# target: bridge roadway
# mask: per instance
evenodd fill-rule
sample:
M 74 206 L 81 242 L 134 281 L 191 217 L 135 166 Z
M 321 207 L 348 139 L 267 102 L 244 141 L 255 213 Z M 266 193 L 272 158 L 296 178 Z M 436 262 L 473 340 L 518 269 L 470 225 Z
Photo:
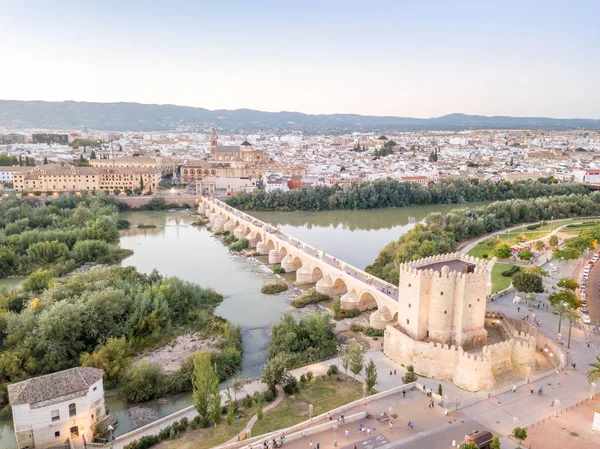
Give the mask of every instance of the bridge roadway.
M 234 233 L 235 237 L 248 239 L 251 247 L 256 247 L 261 254 L 269 254 L 269 263 L 280 263 L 286 272 L 297 271 L 297 283 L 316 283 L 317 291 L 332 296 L 342 296 L 342 308 L 356 308 L 363 310 L 378 308 L 383 314 L 384 321 L 391 321 L 398 308 L 398 287 L 371 275 L 291 236 L 258 219 L 238 210 L 215 198 L 202 197 L 200 201 L 199 211 L 207 216 L 214 230 L 224 229 Z M 381 309 L 386 305 L 387 311 Z

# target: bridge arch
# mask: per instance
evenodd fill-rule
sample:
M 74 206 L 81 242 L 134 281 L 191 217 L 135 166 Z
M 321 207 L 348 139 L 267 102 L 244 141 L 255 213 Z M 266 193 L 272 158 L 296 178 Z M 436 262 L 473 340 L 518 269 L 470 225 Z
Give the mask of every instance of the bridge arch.
M 359 310 L 370 310 L 378 308 L 378 303 L 376 297 L 369 291 L 365 290 L 360 294 L 359 299 Z
M 335 280 L 333 284 L 333 292 L 334 296 L 341 296 L 349 292 L 348 287 L 344 280 L 341 277 L 336 279 Z
M 279 250 L 280 256 L 281 258 L 285 258 L 288 254 L 288 253 L 287 249 L 285 245 L 282 245 Z
M 317 282 L 321 279 L 322 279 L 324 275 L 321 269 L 317 266 L 315 266 L 312 270 L 312 276 L 313 282 Z
M 275 250 L 276 248 L 276 246 L 272 238 L 268 238 L 266 242 L 267 248 L 270 252 L 270 250 Z

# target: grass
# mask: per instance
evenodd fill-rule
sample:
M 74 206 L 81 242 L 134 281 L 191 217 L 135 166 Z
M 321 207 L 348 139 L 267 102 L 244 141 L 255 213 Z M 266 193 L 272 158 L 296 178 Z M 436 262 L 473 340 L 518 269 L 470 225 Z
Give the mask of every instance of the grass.
M 573 235 L 579 235 L 582 231 L 586 229 L 597 225 L 600 224 L 600 221 L 585 221 L 580 224 L 574 223 L 574 227 L 566 227 L 561 230 L 561 232 L 566 234 Z
M 293 397 L 287 395 L 276 408 L 266 413 L 262 420 L 257 421 L 252 430 L 252 435 L 255 436 L 292 426 L 308 419 L 308 410 L 309 404 L 313 404 L 313 415 L 318 415 L 348 403 L 362 398 L 362 383 L 354 381 L 350 378 L 340 374 L 332 376 L 320 376 L 312 379 L 310 383 Z
M 495 263 L 492 269 L 491 273 L 492 289 L 492 293 L 495 293 L 509 287 L 512 281 L 512 277 L 505 277 L 501 275 L 502 272 L 510 268 L 513 264 L 501 263 Z
M 216 427 L 200 428 L 193 430 L 189 429 L 178 438 L 171 440 L 164 440 L 152 448 L 165 449 L 208 449 L 221 444 L 233 438 L 241 432 L 256 411 L 254 407 L 244 411 L 247 413 L 247 417 L 236 420 L 235 419 L 230 427 L 224 417 Z
M 262 294 L 276 294 L 288 290 L 288 285 L 284 282 L 281 282 L 277 283 L 273 283 L 264 285 L 261 289 Z

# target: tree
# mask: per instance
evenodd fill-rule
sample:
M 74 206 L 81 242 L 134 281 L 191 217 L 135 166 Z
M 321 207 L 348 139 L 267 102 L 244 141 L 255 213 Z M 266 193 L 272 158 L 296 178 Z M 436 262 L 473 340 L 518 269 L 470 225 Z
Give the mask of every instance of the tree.
M 519 442 L 519 446 L 521 442 L 527 438 L 527 432 L 526 428 L 518 427 L 516 427 L 513 431 L 513 435 Z
M 218 379 L 216 366 L 212 364 L 210 353 L 204 352 L 200 352 L 194 357 L 193 386 L 193 399 L 195 407 L 202 423 L 207 424 L 212 416 L 211 411 L 211 399 L 215 394 L 219 394 L 218 389 Z
M 552 305 L 557 304 L 564 304 L 570 309 L 576 309 L 580 307 L 582 303 L 574 292 L 566 289 L 563 289 L 559 291 L 550 295 L 548 299 Z
M 517 272 L 513 277 L 512 283 L 515 289 L 520 292 L 529 293 L 542 293 L 544 290 L 543 286 L 542 277 L 536 273 L 528 272 Z
M 47 165 L 48 164 L 48 160 L 47 157 L 44 157 L 43 161 L 43 165 Z
M 96 159 L 96 154 L 94 150 L 91 151 L 90 159 Z
M 234 397 L 234 401 L 238 400 L 237 399 L 237 393 L 243 391 L 244 386 L 245 382 L 244 381 L 239 375 L 239 373 L 236 373 L 235 377 L 233 379 L 231 384 L 231 388 L 233 392 Z
M 222 413 L 221 402 L 221 398 L 220 394 L 218 390 L 218 381 L 216 389 L 217 388 L 216 392 L 211 394 L 209 398 L 209 405 L 208 409 L 210 418 L 216 427 L 219 422 L 221 418 Z M 215 369 L 216 372 L 216 366 Z
M 531 260 L 533 256 L 533 252 L 531 250 L 527 249 L 522 249 L 518 254 L 518 258 L 522 260 L 527 260 L 527 261 Z
M 357 341 L 352 341 L 348 350 L 349 354 L 350 362 L 349 367 L 350 371 L 354 374 L 354 380 L 356 380 L 356 376 L 361 372 L 364 366 L 364 357 L 365 351 L 361 345 Z
M 486 239 L 486 245 L 491 249 L 495 248 L 500 242 L 500 238 L 497 236 L 493 236 Z
M 558 328 L 557 332 L 560 333 L 561 331 L 561 327 L 562 321 L 565 315 L 569 312 L 570 308 L 563 302 L 551 302 L 551 305 L 554 312 L 558 315 L 559 319 L 558 324 Z
M 557 286 L 561 288 L 566 289 L 573 291 L 580 287 L 580 284 L 576 282 L 573 278 L 565 277 L 567 278 L 562 278 L 558 281 Z
M 115 189 L 114 188 L 113 193 L 118 196 L 118 194 L 119 196 L 121 192 L 120 189 Z
M 143 177 L 144 176 L 140 175 L 140 190 L 143 191 L 144 187 Z
M 226 393 L 227 398 L 228 402 L 227 413 L 226 420 L 227 418 L 227 424 L 230 425 L 233 423 L 235 412 L 235 402 L 233 399 L 229 388 L 227 388 Z
M 254 400 L 257 406 L 257 418 L 262 421 L 263 415 L 263 403 L 264 399 L 263 395 L 259 392 L 255 390 L 254 396 Z
M 350 358 L 348 350 L 346 347 L 342 346 L 341 350 L 340 351 L 340 357 L 341 363 L 346 375 L 347 375 L 350 363 Z
M 552 253 L 552 257 L 561 261 L 568 260 L 574 260 L 578 259 L 581 255 L 581 253 L 578 249 L 574 248 L 567 248 L 561 249 L 555 248 Z
M 557 247 L 559 243 L 559 240 L 557 236 L 556 235 L 552 235 L 551 237 L 550 235 L 549 242 L 550 246 L 555 247 Z
M 526 235 L 522 233 L 518 235 L 517 236 L 515 239 L 517 243 L 521 243 L 527 240 Z
M 407 371 L 405 374 L 402 379 L 404 384 L 415 382 L 418 378 L 417 374 L 414 372 L 414 368 L 412 365 L 408 365 L 410 366 L 407 366 Z
M 38 269 L 26 278 L 22 286 L 23 290 L 27 292 L 38 293 L 48 289 L 52 285 L 53 281 L 53 276 L 50 270 Z
M 501 446 L 500 441 L 498 436 L 494 435 L 492 438 L 492 440 L 490 443 L 490 449 L 501 449 Z
M 546 246 L 544 242 L 540 240 L 537 240 L 534 245 L 535 249 L 539 252 L 541 252 L 544 250 Z
M 442 386 L 441 384 L 438 384 L 438 389 L 437 394 L 441 396 L 443 395 L 443 391 Z
M 377 370 L 375 364 L 371 358 L 365 369 L 365 382 L 367 389 L 368 394 L 372 394 L 375 385 L 377 380 Z
M 543 277 L 548 276 L 549 272 L 545 270 L 540 266 L 538 265 L 527 268 L 525 271 L 537 274 Z
M 107 388 L 112 389 L 117 387 L 126 371 L 131 363 L 131 350 L 125 338 L 126 337 L 116 338 L 111 337 L 105 343 L 101 345 L 92 353 L 82 353 L 80 359 L 81 365 L 85 367 L 93 367 L 103 370 L 104 381 Z
M 592 369 L 587 372 L 587 379 L 590 383 L 594 382 L 600 378 L 600 357 L 597 356 L 595 362 L 589 364 L 589 365 Z
M 504 243 L 503 243 L 499 245 L 494 249 L 494 255 L 500 259 L 506 259 L 512 256 L 512 249 L 508 244 Z
M 479 446 L 476 445 L 471 443 L 463 442 L 459 447 L 459 449 L 479 449 Z
M 565 314 L 565 318 L 568 320 L 569 324 L 568 341 L 567 349 L 570 349 L 572 323 L 579 318 L 579 314 L 572 310 L 570 310 Z
M 274 356 L 269 358 L 267 362 L 263 367 L 262 372 L 262 380 L 275 395 L 277 384 L 281 384 L 286 374 L 286 369 L 287 359 L 283 353 L 279 353 Z

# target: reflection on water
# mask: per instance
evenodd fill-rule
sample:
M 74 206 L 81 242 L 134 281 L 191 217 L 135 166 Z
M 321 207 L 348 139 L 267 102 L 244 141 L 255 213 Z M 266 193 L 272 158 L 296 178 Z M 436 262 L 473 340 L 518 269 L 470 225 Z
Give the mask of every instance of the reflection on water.
M 396 240 L 413 227 L 415 222 L 420 222 L 429 214 L 433 212 L 440 212 L 445 213 L 464 206 L 454 204 L 452 205 L 434 205 L 381 209 L 349 211 L 293 212 L 266 212 L 248 211 L 249 214 L 274 225 L 280 224 L 281 230 L 350 264 L 362 269 L 373 262 L 382 248 L 392 241 Z M 469 203 L 468 207 L 474 207 L 485 203 Z

